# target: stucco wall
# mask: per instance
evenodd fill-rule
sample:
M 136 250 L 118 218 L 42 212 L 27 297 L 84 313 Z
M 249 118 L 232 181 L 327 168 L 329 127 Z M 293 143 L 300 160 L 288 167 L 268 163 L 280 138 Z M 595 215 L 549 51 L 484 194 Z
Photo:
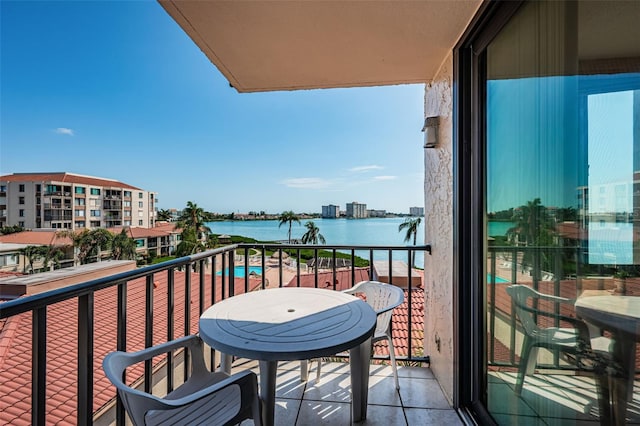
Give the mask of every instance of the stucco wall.
M 439 116 L 438 148 L 424 150 L 425 172 L 425 241 L 432 245 L 432 255 L 426 255 L 425 262 L 425 353 L 430 355 L 432 370 L 451 403 L 453 399 L 453 299 L 452 272 L 453 238 L 452 228 L 453 182 L 452 116 L 453 112 L 452 96 L 453 64 L 452 55 L 449 55 L 435 79 L 426 85 L 424 104 L 425 117 Z M 435 341 L 439 338 L 439 346 Z

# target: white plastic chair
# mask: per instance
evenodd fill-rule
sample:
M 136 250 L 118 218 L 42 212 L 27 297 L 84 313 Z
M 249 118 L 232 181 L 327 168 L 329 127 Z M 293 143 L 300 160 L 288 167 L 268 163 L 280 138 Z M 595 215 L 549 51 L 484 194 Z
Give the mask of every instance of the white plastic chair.
M 603 359 L 610 359 L 610 352 L 611 340 L 598 334 L 596 330 L 592 330 L 582 321 L 576 318 L 560 315 L 558 306 L 563 303 L 573 305 L 575 300 L 541 293 L 525 285 L 511 285 L 505 289 L 512 299 L 516 314 L 520 320 L 524 337 L 520 357 L 520 363 L 515 388 L 516 395 L 521 394 L 526 375 L 533 374 L 537 361 L 537 357 L 539 348 L 555 350 L 574 355 L 578 358 L 587 356 L 591 353 L 599 354 Z M 570 327 L 550 327 L 542 328 L 537 324 L 534 315 L 554 318 L 572 325 Z
M 205 364 L 201 339 L 197 335 L 192 335 L 132 353 L 118 351 L 108 354 L 103 361 L 103 368 L 107 377 L 116 387 L 126 410 L 134 425 L 191 425 L 195 424 L 218 425 L 228 425 L 237 424 L 246 419 L 253 419 L 255 425 L 261 425 L 260 405 L 257 390 L 257 376 L 254 372 L 244 371 L 231 376 L 222 372 L 209 372 Z M 192 371 L 187 381 L 163 398 L 132 388 L 122 381 L 123 375 L 127 367 L 183 347 L 190 352 Z
M 393 309 L 402 304 L 404 300 L 404 292 L 401 288 L 388 284 L 375 281 L 363 281 L 348 289 L 342 292 L 354 295 L 359 294 L 364 294 L 366 298 L 366 302 L 373 308 L 377 315 L 377 323 L 376 328 L 372 337 L 372 343 L 384 339 L 388 341 L 389 352 L 394 376 L 396 389 L 399 389 L 399 385 L 395 355 L 395 351 L 392 340 L 391 321 Z M 309 368 L 309 362 L 305 360 L 301 364 L 301 377 L 303 381 L 307 380 Z M 319 382 L 321 371 L 321 360 L 317 359 L 317 365 L 316 382 Z

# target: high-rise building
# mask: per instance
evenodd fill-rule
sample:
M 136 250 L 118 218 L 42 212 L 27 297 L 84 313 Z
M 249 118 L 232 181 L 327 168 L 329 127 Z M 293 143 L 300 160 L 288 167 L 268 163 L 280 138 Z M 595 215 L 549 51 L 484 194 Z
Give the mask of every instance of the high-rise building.
M 364 218 L 368 217 L 367 212 L 367 205 L 354 201 L 354 202 L 346 204 L 346 218 Z
M 335 205 L 328 205 L 326 206 L 322 206 L 322 218 L 335 218 L 339 217 L 339 206 Z
M 155 221 L 155 205 L 157 201 L 156 193 L 140 189 L 131 185 L 110 179 L 86 176 L 63 172 L 55 173 L 16 173 L 9 175 L 0 176 L 0 227 L 17 225 L 28 229 L 41 228 L 68 229 L 97 228 L 106 228 L 126 226 L 152 227 Z
M 424 207 L 410 207 L 409 212 L 410 216 L 416 216 L 420 217 L 424 216 Z

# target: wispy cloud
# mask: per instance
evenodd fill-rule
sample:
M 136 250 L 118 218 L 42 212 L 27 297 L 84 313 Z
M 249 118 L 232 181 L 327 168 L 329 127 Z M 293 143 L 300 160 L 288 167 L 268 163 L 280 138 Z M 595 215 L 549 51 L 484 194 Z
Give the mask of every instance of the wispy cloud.
M 292 188 L 315 189 L 321 189 L 326 188 L 330 185 L 330 181 L 320 178 L 292 178 L 283 180 L 281 183 L 288 187 Z
M 354 167 L 349 169 L 350 172 L 358 172 L 356 173 L 362 172 L 366 172 L 374 170 L 380 170 L 384 168 L 382 166 L 374 165 L 365 165 L 367 166 L 362 166 Z
M 59 127 L 54 130 L 54 132 L 58 134 L 65 135 L 74 136 L 75 132 L 74 130 L 69 128 Z
M 393 180 L 397 179 L 397 176 L 385 175 L 380 175 L 382 176 L 377 176 L 373 177 L 373 180 L 378 181 L 386 181 Z

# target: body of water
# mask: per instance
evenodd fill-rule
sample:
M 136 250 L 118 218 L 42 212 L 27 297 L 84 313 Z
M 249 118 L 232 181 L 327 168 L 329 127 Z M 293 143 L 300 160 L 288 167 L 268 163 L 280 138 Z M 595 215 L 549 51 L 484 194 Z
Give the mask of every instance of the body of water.
M 488 221 L 488 236 L 505 236 L 509 229 L 515 226 L 515 222 L 492 221 Z
M 369 245 L 378 246 L 383 245 L 404 246 L 413 244 L 404 242 L 405 230 L 399 232 L 398 227 L 406 218 L 369 218 L 365 219 L 312 219 L 329 245 Z M 211 222 L 207 223 L 213 233 L 218 234 L 239 235 L 256 239 L 262 241 L 286 241 L 288 237 L 288 224 L 284 224 L 279 228 L 277 219 L 267 221 L 233 221 Z M 307 220 L 301 220 L 301 224 L 293 223 L 292 227 L 291 238 L 299 240 L 306 231 L 304 224 Z M 421 224 L 418 230 L 416 244 L 420 245 L 424 244 L 424 224 Z M 388 252 L 374 252 L 374 260 L 388 260 Z M 393 259 L 407 261 L 407 252 L 396 252 Z M 418 267 L 423 267 L 424 259 L 421 253 L 416 253 L 415 262 Z M 363 257 L 368 258 L 368 252 L 356 253 Z
M 245 267 L 243 266 L 235 266 L 234 271 L 234 276 L 237 278 L 244 278 L 245 276 Z M 262 267 L 254 266 L 249 266 L 249 274 L 254 273 L 258 275 L 262 275 L 263 271 L 262 272 Z M 228 267 L 225 271 L 225 275 L 229 275 L 229 270 Z M 219 275 L 222 275 L 222 271 L 219 271 L 215 274 Z

